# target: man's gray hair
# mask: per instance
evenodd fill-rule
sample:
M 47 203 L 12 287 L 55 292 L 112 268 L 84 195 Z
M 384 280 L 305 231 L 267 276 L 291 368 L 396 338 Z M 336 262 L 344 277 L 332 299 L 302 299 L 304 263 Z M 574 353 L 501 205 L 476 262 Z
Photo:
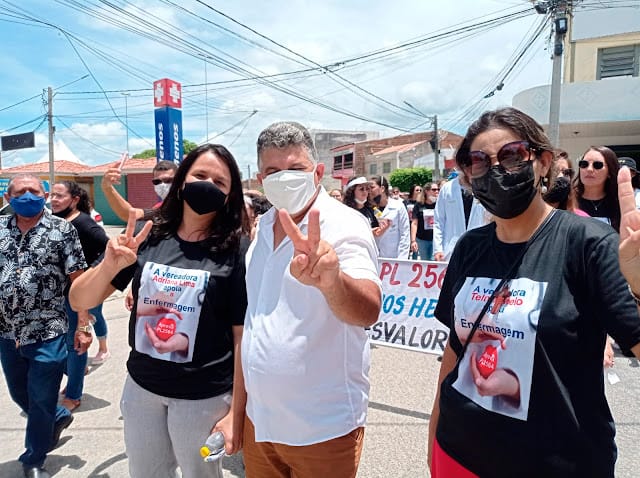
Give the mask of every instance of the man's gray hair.
M 13 184 L 16 179 L 25 178 L 35 179 L 39 182 L 41 190 L 44 194 L 45 191 L 44 184 L 41 178 L 36 175 L 37 174 L 31 173 L 26 172 L 24 173 L 19 173 L 10 179 L 7 189 L 7 195 L 11 195 L 13 188 Z
M 272 124 L 262 131 L 259 136 L 257 142 L 258 167 L 260 167 L 260 162 L 261 154 L 265 149 L 272 148 L 285 148 L 289 146 L 301 146 L 307 151 L 309 158 L 314 164 L 318 162 L 318 155 L 312 138 L 308 130 L 302 125 L 296 122 L 277 122 Z

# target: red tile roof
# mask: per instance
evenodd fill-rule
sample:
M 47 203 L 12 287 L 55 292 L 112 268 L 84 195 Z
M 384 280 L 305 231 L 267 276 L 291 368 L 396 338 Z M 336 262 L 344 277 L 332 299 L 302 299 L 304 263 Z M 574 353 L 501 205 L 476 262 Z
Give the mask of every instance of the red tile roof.
M 89 166 L 63 160 L 61 161 L 54 161 L 54 171 L 56 175 L 100 176 L 110 167 L 117 167 L 120 161 L 118 160 L 100 165 L 94 166 Z M 5 176 L 13 176 L 20 173 L 26 173 L 45 174 L 49 172 L 49 162 L 35 163 L 0 169 L 0 175 Z M 123 171 L 131 173 L 150 172 L 156 164 L 156 158 L 152 158 L 138 159 L 130 158 L 123 167 Z
M 373 153 L 373 155 L 381 155 L 396 152 L 402 153 L 411 150 L 420 145 L 426 143 L 426 141 L 419 141 L 416 142 L 405 144 L 388 147 L 380 150 Z
M 3 168 L 0 172 L 3 175 L 15 175 L 21 173 L 35 173 L 37 174 L 49 172 L 49 162 L 42 162 L 40 163 L 35 163 L 17 166 L 10 168 Z M 67 174 L 72 175 L 83 174 L 90 170 L 90 166 L 62 160 L 62 161 L 54 161 L 54 169 L 57 174 Z

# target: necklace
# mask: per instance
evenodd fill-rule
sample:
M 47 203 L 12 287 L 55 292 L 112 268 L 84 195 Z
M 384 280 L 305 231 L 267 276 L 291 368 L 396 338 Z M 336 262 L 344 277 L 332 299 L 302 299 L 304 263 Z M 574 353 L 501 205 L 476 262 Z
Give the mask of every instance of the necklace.
M 604 200 L 604 198 L 602 199 L 596 201 L 588 199 L 596 213 Z

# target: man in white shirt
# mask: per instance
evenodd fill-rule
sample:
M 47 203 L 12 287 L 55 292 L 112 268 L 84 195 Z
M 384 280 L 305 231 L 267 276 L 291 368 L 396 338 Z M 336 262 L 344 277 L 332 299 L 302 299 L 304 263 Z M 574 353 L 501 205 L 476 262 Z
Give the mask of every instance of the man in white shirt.
M 369 344 L 364 328 L 376 322 L 381 306 L 381 286 L 377 270 L 377 251 L 369 225 L 361 214 L 331 198 L 320 185 L 324 169 L 308 131 L 298 123 L 275 123 L 263 131 L 258 138 L 258 177 L 273 208 L 261 217 L 255 239 L 247 253 L 247 284 L 248 302 L 241 353 L 244 383 L 247 394 L 246 417 L 244 425 L 244 457 L 247 478 L 306 476 L 328 476 L 355 477 L 362 447 L 369 391 Z
M 441 187 L 434 211 L 433 244 L 433 256 L 435 261 L 448 261 L 455 246 L 461 235 L 468 230 L 481 226 L 487 223 L 490 216 L 485 209 L 473 196 L 470 189 L 464 190 L 460 183 L 461 175 L 445 183 Z

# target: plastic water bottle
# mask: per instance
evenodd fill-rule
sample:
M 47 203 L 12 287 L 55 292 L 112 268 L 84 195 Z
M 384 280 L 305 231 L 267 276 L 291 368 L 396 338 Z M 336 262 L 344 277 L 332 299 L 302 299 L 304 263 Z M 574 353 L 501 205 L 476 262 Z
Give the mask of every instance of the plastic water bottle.
M 225 447 L 224 436 L 222 432 L 218 431 L 210 435 L 207 439 L 205 443 L 200 449 L 200 453 L 203 458 L 205 462 L 212 462 L 216 461 L 225 455 Z

